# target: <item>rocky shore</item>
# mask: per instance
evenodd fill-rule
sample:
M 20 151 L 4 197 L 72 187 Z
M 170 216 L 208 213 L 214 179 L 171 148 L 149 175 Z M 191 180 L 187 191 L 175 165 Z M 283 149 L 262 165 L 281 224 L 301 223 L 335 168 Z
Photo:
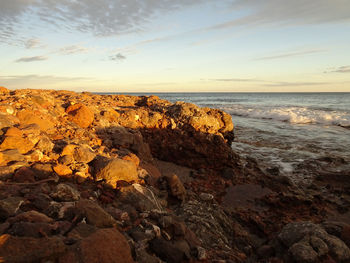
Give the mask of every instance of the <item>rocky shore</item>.
M 317 171 L 311 184 L 296 184 L 276 171 L 262 166 L 255 159 L 243 158 L 233 152 L 231 145 L 234 140 L 234 127 L 230 115 L 218 109 L 202 108 L 186 102 L 171 103 L 154 96 L 101 95 L 49 90 L 9 90 L 0 87 L 0 262 L 142 262 L 221 262 L 350 262 L 350 172 L 337 172 L 337 160 L 323 160 L 327 167 L 334 170 Z

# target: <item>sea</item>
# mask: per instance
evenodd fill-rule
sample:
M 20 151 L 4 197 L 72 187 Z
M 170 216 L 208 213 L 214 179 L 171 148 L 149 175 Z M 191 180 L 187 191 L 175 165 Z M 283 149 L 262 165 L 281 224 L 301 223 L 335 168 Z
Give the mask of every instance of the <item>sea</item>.
M 348 93 L 159 93 L 152 94 L 172 102 L 183 101 L 195 104 L 202 107 L 219 108 L 231 114 L 234 125 L 235 139 L 232 145 L 232 149 L 241 156 L 243 162 L 249 158 L 254 160 L 265 170 L 290 177 L 295 183 L 310 183 L 319 172 L 339 173 L 343 171 L 349 173 L 350 169 L 350 92 Z M 138 93 L 132 95 L 151 95 Z

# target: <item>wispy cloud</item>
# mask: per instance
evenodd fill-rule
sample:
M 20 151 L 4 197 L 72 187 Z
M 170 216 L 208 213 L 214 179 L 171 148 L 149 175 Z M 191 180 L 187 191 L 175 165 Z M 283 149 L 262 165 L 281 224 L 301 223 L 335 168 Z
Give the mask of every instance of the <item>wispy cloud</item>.
M 316 1 L 312 0 L 296 0 L 292 1 L 288 0 L 271 0 L 267 1 L 255 0 L 237 0 L 232 2 L 231 6 L 233 11 L 242 10 L 247 14 L 226 22 L 217 24 L 208 28 L 212 30 L 222 29 L 239 26 L 253 25 L 256 26 L 270 24 L 290 25 L 336 23 L 340 23 L 350 21 L 350 6 L 348 0 L 320 0 Z
M 324 73 L 350 73 L 350 66 L 342 66 L 335 68 L 331 68 L 325 71 Z
M 292 57 L 302 56 L 311 54 L 324 52 L 328 50 L 322 49 L 314 49 L 312 50 L 297 51 L 291 52 L 287 52 L 274 55 L 268 56 L 259 57 L 254 59 L 255 60 L 270 60 L 287 58 Z
M 110 60 L 115 61 L 121 61 L 126 59 L 126 57 L 120 53 L 110 56 L 109 57 Z
M 210 81 L 225 82 L 260 82 L 261 80 L 250 78 L 219 78 L 217 79 L 209 79 Z
M 40 40 L 36 38 L 31 38 L 33 39 L 29 39 L 24 42 L 24 44 L 25 48 L 30 49 L 36 48 L 40 46 L 41 44 Z
M 306 86 L 314 86 L 327 85 L 331 83 L 327 82 L 286 82 L 280 81 L 282 82 L 275 82 L 267 83 L 263 84 L 263 86 L 270 87 L 289 87 Z
M 58 52 L 64 55 L 68 55 L 80 53 L 86 53 L 90 50 L 87 48 L 82 46 L 76 45 L 69 45 L 71 46 L 66 46 L 62 48 L 60 48 Z
M 44 56 L 35 56 L 31 57 L 23 57 L 16 60 L 14 61 L 17 62 L 28 62 L 43 61 L 48 59 L 48 57 Z
M 84 0 L 77 1 L 65 0 L 1 0 L 0 5 L 0 32 L 3 27 L 9 33 L 8 37 L 11 37 L 11 33 L 16 33 L 18 28 L 22 28 L 18 25 L 25 25 L 24 19 L 40 20 L 45 23 L 47 23 L 54 27 L 67 31 L 92 33 L 98 36 L 109 36 L 123 33 L 143 31 L 148 22 L 153 19 L 156 14 L 163 13 L 206 2 L 209 0 L 175 0 L 171 1 L 165 0 L 145 0 L 141 1 L 117 0 L 102 0 L 98 1 Z

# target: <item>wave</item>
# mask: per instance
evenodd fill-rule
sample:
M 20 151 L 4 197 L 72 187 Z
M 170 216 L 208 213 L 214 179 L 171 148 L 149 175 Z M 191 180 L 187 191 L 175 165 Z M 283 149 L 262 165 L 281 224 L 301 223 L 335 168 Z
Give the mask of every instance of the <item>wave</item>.
M 286 107 L 280 106 L 282 107 L 257 106 L 231 105 L 226 107 L 222 107 L 222 109 L 233 115 L 251 118 L 260 119 L 270 119 L 279 121 L 288 122 L 294 124 L 312 124 L 333 125 L 345 127 L 350 127 L 350 112 L 338 111 L 318 110 L 306 107 L 300 107 L 290 106 Z

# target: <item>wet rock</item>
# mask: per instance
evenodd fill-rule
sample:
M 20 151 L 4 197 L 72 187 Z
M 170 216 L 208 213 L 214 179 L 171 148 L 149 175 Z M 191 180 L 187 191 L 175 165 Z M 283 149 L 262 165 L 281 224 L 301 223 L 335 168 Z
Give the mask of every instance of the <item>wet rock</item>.
M 71 186 L 66 184 L 58 184 L 55 189 L 50 195 L 52 198 L 58 201 L 62 201 L 67 202 L 72 201 L 76 201 L 80 199 L 80 193 L 75 189 Z
M 110 215 L 103 209 L 97 204 L 95 202 L 87 200 L 81 200 L 76 203 L 76 207 L 80 213 L 83 217 L 86 217 L 86 221 L 87 223 L 101 228 L 104 227 L 111 227 L 116 224 L 116 222 L 111 215 Z
M 123 160 L 122 159 L 114 158 L 108 162 L 106 166 L 96 173 L 96 180 L 105 180 L 106 183 L 112 185 L 110 186 L 116 187 L 117 182 L 122 180 L 127 182 L 136 181 L 138 180 L 138 176 L 137 169 L 136 165 L 132 162 Z
M 19 209 L 22 204 L 23 204 L 24 200 L 20 197 L 8 197 L 8 198 L 1 200 L 0 201 L 0 221 L 4 221 L 5 220 L 9 217 L 15 215 L 15 214 Z
M 6 234 L 1 236 L 0 237 L 0 254 L 4 262 L 40 262 L 43 260 L 54 260 L 57 256 L 65 251 L 66 247 L 64 244 L 62 239 L 58 237 L 45 237 L 41 238 L 23 237 L 16 237 Z
M 94 119 L 94 114 L 89 107 L 86 106 L 80 103 L 69 106 L 66 110 L 69 116 L 69 120 L 73 122 L 82 128 L 86 128 L 90 126 L 92 123 Z

